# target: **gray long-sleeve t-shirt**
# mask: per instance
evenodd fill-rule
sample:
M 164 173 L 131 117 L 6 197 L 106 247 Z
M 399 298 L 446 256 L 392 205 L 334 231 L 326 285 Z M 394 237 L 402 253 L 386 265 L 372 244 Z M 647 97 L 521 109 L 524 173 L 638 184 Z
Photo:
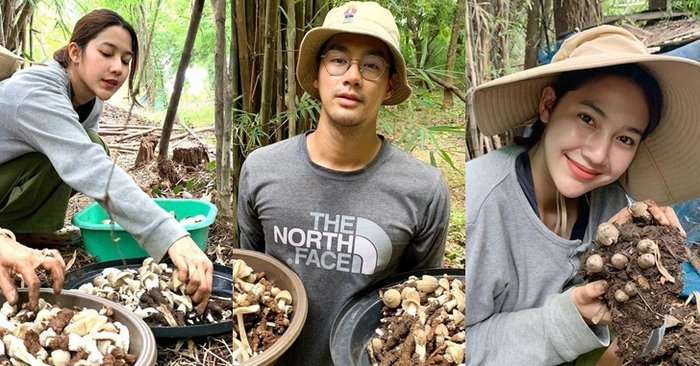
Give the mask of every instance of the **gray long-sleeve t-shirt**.
M 133 179 L 117 165 L 109 183 L 108 182 L 113 163 L 101 147 L 91 141 L 86 131 L 91 130 L 97 131 L 98 119 L 104 103 L 97 97 L 93 110 L 85 121 L 81 124 L 71 102 L 69 78 L 64 68 L 54 61 L 47 66 L 36 66 L 17 72 L 10 78 L 0 82 L 0 158 L 0 165 L 27 153 L 38 152 L 46 155 L 63 181 L 74 189 L 83 193 L 104 206 L 106 189 L 109 185 L 110 211 L 114 220 L 131 233 L 144 249 L 158 261 L 162 259 L 170 245 L 178 239 L 189 234 L 173 217 L 163 210 L 137 186 Z
M 254 151 L 245 162 L 240 175 L 238 211 L 241 247 L 267 253 L 287 264 L 299 275 L 306 289 L 309 307 L 306 323 L 295 344 L 279 361 L 284 365 L 332 365 L 328 340 L 334 319 L 345 302 L 355 293 L 396 273 L 417 269 L 442 267 L 449 216 L 449 195 L 447 186 L 439 170 L 418 160 L 384 140 L 379 153 L 367 167 L 353 172 L 339 172 L 324 168 L 312 162 L 308 154 L 305 135 L 300 135 Z
M 590 248 L 597 226 L 611 217 L 628 204 L 626 194 L 616 182 L 591 191 L 588 225 L 583 240 L 566 240 L 556 235 L 544 225 L 533 210 L 518 182 L 515 167 L 516 157 L 525 150 L 520 146 L 507 146 L 466 163 L 466 234 L 467 320 L 467 365 L 554 365 L 573 360 L 584 353 L 609 344 L 609 334 L 606 326 L 588 326 L 571 301 L 570 291 L 564 288 L 579 282 L 574 273 L 579 269 L 581 255 Z

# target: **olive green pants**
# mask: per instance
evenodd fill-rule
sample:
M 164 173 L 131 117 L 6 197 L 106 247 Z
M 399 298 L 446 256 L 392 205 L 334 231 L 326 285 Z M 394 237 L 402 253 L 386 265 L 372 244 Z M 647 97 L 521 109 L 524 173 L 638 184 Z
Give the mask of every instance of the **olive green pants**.
M 75 193 L 60 177 L 52 165 L 48 157 L 40 153 L 29 153 L 0 165 L 0 227 L 6 228 L 16 233 L 42 233 L 51 232 L 61 229 L 64 225 L 69 198 Z M 108 147 L 96 132 L 88 131 L 91 140 L 102 146 L 109 156 Z

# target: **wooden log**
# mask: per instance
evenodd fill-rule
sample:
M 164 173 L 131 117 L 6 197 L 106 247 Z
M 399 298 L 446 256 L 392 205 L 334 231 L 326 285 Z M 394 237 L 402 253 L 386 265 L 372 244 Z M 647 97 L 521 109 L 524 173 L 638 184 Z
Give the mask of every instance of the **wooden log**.
M 158 142 L 158 138 L 154 136 L 146 136 L 141 138 L 141 142 L 139 148 L 135 162 L 134 167 L 138 167 L 143 165 L 149 162 L 155 158 L 155 148 Z

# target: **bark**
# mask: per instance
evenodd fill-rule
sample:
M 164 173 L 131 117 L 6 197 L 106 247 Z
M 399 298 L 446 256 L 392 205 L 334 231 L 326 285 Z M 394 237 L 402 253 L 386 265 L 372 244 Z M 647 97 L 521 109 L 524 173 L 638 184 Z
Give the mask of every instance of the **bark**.
M 449 84 L 453 82 L 451 76 L 454 70 L 454 66 L 456 57 L 459 40 L 462 39 L 462 33 L 465 15 L 466 0 L 458 0 L 456 5 L 452 29 L 448 49 L 445 82 Z M 445 88 L 443 94 L 443 106 L 448 109 L 453 108 L 453 103 L 452 92 L 450 88 Z
M 287 14 L 286 41 L 287 86 L 286 90 L 285 99 L 287 110 L 292 111 L 289 115 L 288 123 L 289 133 L 289 137 L 297 135 L 297 125 L 295 106 L 297 88 L 296 77 L 296 35 L 297 31 L 296 26 L 297 21 L 296 6 L 296 2 L 292 0 L 287 0 L 286 7 Z
M 227 176 L 233 182 L 228 185 L 230 188 L 232 214 L 230 228 L 231 226 L 232 243 L 234 248 L 239 248 L 239 234 L 237 218 L 237 197 L 240 169 L 243 160 L 241 143 L 242 138 L 237 135 L 235 140 L 232 139 L 233 131 L 233 121 L 237 120 L 237 113 L 234 109 L 234 99 L 238 98 L 240 91 L 240 85 L 238 55 L 238 36 L 239 30 L 233 24 L 237 18 L 236 7 L 232 3 L 230 12 L 232 25 L 231 27 L 230 48 L 229 78 L 227 92 L 228 94 L 225 100 L 225 110 L 224 119 L 225 125 L 224 138 L 231 143 L 230 154 L 224 154 L 223 157 L 228 157 L 229 161 L 224 160 L 223 165 L 232 167 Z M 240 102 L 236 102 L 238 110 L 240 108 Z M 226 189 L 227 185 L 221 188 Z
M 238 48 L 238 59 L 241 83 L 243 92 L 243 107 L 246 112 L 252 112 L 251 89 L 251 67 L 248 37 L 245 0 L 235 0 L 236 22 L 236 28 Z
M 556 0 L 554 3 L 554 18 L 555 30 L 557 34 L 564 34 L 565 32 L 572 31 L 576 29 L 582 29 L 588 25 L 598 23 L 601 18 L 601 10 L 597 0 Z
M 263 136 L 261 136 L 261 145 L 268 145 L 268 135 L 271 131 L 272 101 L 273 97 L 274 65 L 275 47 L 276 45 L 275 38 L 277 31 L 277 11 L 280 0 L 267 0 L 265 11 L 263 67 L 262 76 L 261 108 L 260 113 L 263 130 Z
M 30 16 L 34 10 L 33 1 L 25 0 L 19 11 L 14 18 L 15 20 L 11 22 L 9 30 L 6 34 L 5 47 L 11 50 L 13 50 L 21 47 L 21 39 L 20 35 L 22 31 L 26 25 Z
M 158 142 L 158 138 L 154 136 L 143 136 L 141 140 L 139 148 L 135 161 L 134 168 L 139 167 L 153 160 L 155 156 L 155 148 Z
M 178 68 L 170 100 L 163 125 L 163 130 L 159 146 L 159 160 L 168 160 L 168 156 L 169 142 L 185 79 L 185 73 L 190 61 L 193 48 L 202 14 L 204 4 L 204 0 L 195 0 L 193 7 L 185 43 Z
M 537 56 L 537 52 L 539 47 L 540 31 L 540 10 L 541 4 L 540 0 L 532 0 L 531 6 L 528 10 L 527 15 L 526 38 L 524 68 L 527 69 L 537 66 L 538 61 Z
M 216 147 L 216 177 L 215 183 L 218 194 L 217 206 L 220 216 L 228 223 L 232 222 L 233 214 L 231 204 L 231 191 L 230 160 L 231 140 L 230 125 L 225 121 L 226 100 L 231 92 L 227 92 L 226 79 L 227 75 L 226 60 L 226 34 L 225 29 L 227 4 L 225 0 L 214 0 L 212 4 L 216 29 L 215 58 L 215 125 Z
M 196 167 L 203 163 L 208 163 L 209 161 L 207 150 L 205 146 L 200 143 L 186 141 L 173 149 L 173 154 L 172 161 L 182 165 Z
M 155 95 L 156 91 L 153 62 L 150 53 L 154 31 L 162 1 L 158 0 L 154 11 L 153 20 L 149 30 L 147 27 L 147 15 L 143 5 L 139 5 L 140 17 L 138 21 L 140 33 L 145 35 L 145 39 L 139 42 L 141 48 L 138 61 L 141 71 L 133 92 L 138 93 L 144 80 L 146 80 L 145 86 L 147 99 L 146 104 L 152 107 L 155 103 Z
M 466 47 L 467 60 L 466 64 L 468 79 L 471 88 L 478 86 L 480 83 L 480 77 L 477 69 L 478 65 L 474 44 L 475 38 L 473 34 L 473 11 L 472 6 L 475 4 L 470 0 L 466 7 L 466 21 L 465 25 L 466 37 L 465 47 Z M 466 159 L 469 160 L 477 157 L 481 155 L 479 136 L 479 132 L 475 122 L 470 118 L 470 114 L 466 112 L 466 132 L 468 135 L 466 139 L 467 145 L 467 154 Z M 471 98 L 467 103 L 467 111 L 471 110 Z

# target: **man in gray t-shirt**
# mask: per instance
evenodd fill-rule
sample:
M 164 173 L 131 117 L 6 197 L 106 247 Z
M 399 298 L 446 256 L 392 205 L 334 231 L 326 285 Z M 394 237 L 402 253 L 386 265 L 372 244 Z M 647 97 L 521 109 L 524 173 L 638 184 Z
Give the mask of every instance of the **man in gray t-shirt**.
M 273 256 L 290 266 L 301 278 L 308 294 L 309 308 L 307 320 L 300 336 L 279 362 L 295 365 L 332 365 L 329 347 L 330 330 L 337 312 L 353 294 L 393 274 L 416 269 L 442 266 L 449 215 L 449 192 L 440 171 L 419 161 L 391 144 L 375 131 L 379 106 L 402 103 L 411 93 L 407 83 L 405 62 L 399 50 L 398 29 L 390 12 L 373 2 L 351 2 L 330 10 L 322 26 L 311 30 L 300 45 L 297 77 L 304 90 L 322 103 L 317 129 L 257 150 L 248 157 L 242 168 L 239 185 L 238 216 L 241 248 L 261 251 Z

